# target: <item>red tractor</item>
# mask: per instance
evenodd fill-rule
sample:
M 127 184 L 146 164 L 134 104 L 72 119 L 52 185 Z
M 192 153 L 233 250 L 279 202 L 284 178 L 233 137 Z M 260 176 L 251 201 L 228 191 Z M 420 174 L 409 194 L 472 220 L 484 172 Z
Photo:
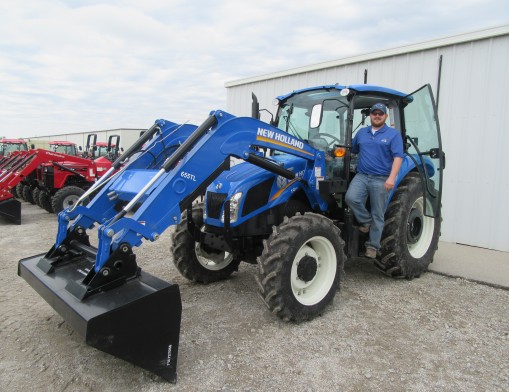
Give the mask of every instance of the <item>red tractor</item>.
M 55 152 L 62 153 L 74 156 L 79 156 L 80 154 L 77 147 L 75 143 L 67 141 L 53 141 L 51 142 L 50 143 L 50 150 Z
M 19 197 L 26 201 L 30 202 L 32 204 L 38 204 L 39 192 L 37 185 L 36 172 L 34 171 L 28 175 L 16 186 L 14 193 Z M 79 155 L 78 147 L 75 143 L 67 141 L 51 141 L 49 144 L 49 151 L 74 157 Z
M 88 160 L 70 155 L 57 153 L 42 149 L 36 149 L 34 150 L 13 152 L 9 160 L 2 164 L 2 170 L 0 174 L 0 214 L 18 224 L 21 224 L 21 203 L 14 196 L 21 197 L 27 201 L 34 202 L 34 191 L 36 189 L 36 171 L 39 166 L 48 162 L 57 163 L 72 160 L 79 160 L 88 161 Z
M 36 203 L 41 207 L 50 212 L 58 213 L 64 209 L 73 205 L 84 192 L 93 185 L 95 181 L 103 175 L 111 166 L 112 161 L 118 156 L 118 152 L 120 137 L 117 135 L 110 136 L 108 143 L 97 143 L 90 140 L 96 135 L 89 135 L 87 146 L 87 154 L 90 159 L 84 158 L 79 158 L 61 162 L 46 162 L 40 165 L 37 170 L 37 190 L 34 190 L 34 198 Z M 97 152 L 99 157 L 95 158 Z

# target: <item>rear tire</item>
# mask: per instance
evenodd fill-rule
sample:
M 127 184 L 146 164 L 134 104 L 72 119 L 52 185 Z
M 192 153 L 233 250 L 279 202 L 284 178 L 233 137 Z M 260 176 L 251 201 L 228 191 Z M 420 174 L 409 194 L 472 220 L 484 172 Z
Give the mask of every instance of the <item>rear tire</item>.
M 67 208 L 74 206 L 78 200 L 80 196 L 82 196 L 85 191 L 79 187 L 73 186 L 66 186 L 55 193 L 51 200 L 52 208 L 54 213 L 58 213 Z
M 392 198 L 385 215 L 385 224 L 381 242 L 381 260 L 375 264 L 388 276 L 411 279 L 419 276 L 426 271 L 433 258 L 438 245 L 440 235 L 441 217 L 433 218 L 423 215 L 424 203 L 422 191 L 422 179 L 418 173 L 411 172 L 399 185 Z M 430 210 L 431 205 L 427 204 Z
M 198 242 L 195 242 L 191 234 L 188 230 L 187 217 L 187 212 L 183 212 L 181 221 L 177 226 L 171 237 L 172 241 L 171 251 L 173 255 L 173 261 L 176 267 L 183 276 L 189 280 L 201 283 L 209 283 L 227 279 L 233 272 L 237 271 L 240 261 L 231 254 L 224 251 L 218 251 L 210 248 L 206 249 Z M 199 228 L 203 225 L 203 203 L 200 203 L 193 207 L 192 218 L 195 225 Z
M 299 322 L 312 319 L 323 313 L 327 305 L 331 303 L 337 290 L 342 276 L 345 257 L 343 250 L 344 243 L 340 236 L 340 231 L 331 220 L 320 215 L 312 213 L 305 213 L 304 215 L 298 214 L 290 218 L 285 217 L 283 222 L 278 226 L 273 228 L 273 232 L 264 243 L 264 249 L 258 260 L 258 272 L 256 279 L 259 286 L 259 293 L 268 308 L 279 317 L 285 321 L 292 321 Z

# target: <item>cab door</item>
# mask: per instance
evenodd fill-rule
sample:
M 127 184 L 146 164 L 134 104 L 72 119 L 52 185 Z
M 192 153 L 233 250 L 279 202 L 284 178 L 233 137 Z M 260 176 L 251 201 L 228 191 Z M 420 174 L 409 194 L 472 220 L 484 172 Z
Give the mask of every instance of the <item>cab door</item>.
M 442 148 L 440 129 L 436 106 L 432 90 L 430 85 L 427 84 L 406 97 L 408 104 L 404 109 L 405 139 L 407 153 L 414 161 L 417 167 L 425 185 L 423 191 L 425 202 L 424 215 L 437 218 L 440 214 L 443 178 L 443 171 L 445 167 L 445 155 Z

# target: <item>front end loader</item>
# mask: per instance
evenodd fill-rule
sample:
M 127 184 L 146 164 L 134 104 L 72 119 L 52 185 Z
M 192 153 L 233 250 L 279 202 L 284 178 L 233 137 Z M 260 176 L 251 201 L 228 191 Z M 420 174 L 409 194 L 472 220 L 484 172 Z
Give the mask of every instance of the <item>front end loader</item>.
M 75 205 L 59 214 L 59 226 L 56 244 L 46 253 L 20 260 L 18 272 L 67 322 L 83 336 L 87 344 L 153 372 L 171 382 L 175 382 L 181 317 L 181 300 L 178 286 L 161 280 L 141 270 L 137 265 L 132 249 L 136 244 L 125 241 L 111 253 L 103 244 L 97 249 L 90 244 L 86 230 L 111 219 L 128 201 L 120 200 L 111 186 L 116 184 L 131 195 L 137 186 L 141 186 L 137 179 L 142 168 L 148 179 L 186 139 L 196 127 L 189 125 L 182 126 L 161 120 L 142 136 L 122 157 L 117 159 L 107 173 L 82 195 L 83 199 L 89 197 L 92 192 L 99 192 L 98 198 L 101 206 L 94 208 Z M 109 230 L 107 237 L 110 241 L 115 237 Z M 101 210 L 106 203 L 110 206 L 107 211 Z M 139 222 L 128 220 L 141 227 Z M 99 262 L 105 265 L 96 269 Z
M 260 121 L 256 107 L 251 118 L 236 117 L 222 111 L 213 111 L 200 127 L 158 120 L 140 139 L 112 164 L 112 168 L 81 196 L 75 205 L 59 213 L 56 241 L 47 253 L 20 260 L 17 272 L 68 322 L 83 335 L 88 344 L 147 369 L 170 381 L 175 381 L 181 312 L 180 292 L 177 285 L 163 281 L 141 270 L 133 250 L 145 241 L 156 241 L 167 228 L 174 226 L 171 249 L 176 267 L 188 280 L 207 283 L 225 279 L 236 271 L 241 261 L 259 264 L 256 279 L 261 297 L 269 309 L 283 320 L 299 322 L 312 319 L 325 311 L 339 289 L 345 258 L 358 256 L 365 240 L 343 199 L 355 169 L 355 157 L 350 153 L 352 136 L 366 120 L 367 111 L 375 102 L 384 102 L 390 109 L 390 122 L 401 131 L 407 154 L 388 208 L 389 214 L 380 257 L 375 265 L 387 275 L 410 279 L 425 271 L 434 254 L 439 235 L 441 186 L 444 161 L 434 103 L 429 85 L 411 95 L 371 85 L 347 86 L 331 85 L 300 90 L 279 98 L 278 112 L 270 124 Z M 91 244 L 87 232 L 97 226 L 97 247 Z M 232 157 L 244 162 L 231 167 Z M 91 194 L 95 195 L 85 207 L 82 203 Z

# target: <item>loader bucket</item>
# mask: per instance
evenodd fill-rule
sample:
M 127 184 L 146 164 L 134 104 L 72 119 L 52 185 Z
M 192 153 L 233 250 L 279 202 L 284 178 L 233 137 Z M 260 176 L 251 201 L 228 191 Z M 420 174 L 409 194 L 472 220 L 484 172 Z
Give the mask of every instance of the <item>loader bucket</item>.
M 16 224 L 21 225 L 21 203 L 17 200 L 13 198 L 8 199 L 0 201 L 0 216 L 3 216 Z
M 135 278 L 129 280 L 123 284 L 108 290 L 99 292 L 80 300 L 71 294 L 67 289 L 70 283 L 81 281 L 85 270 L 90 267 L 90 262 L 85 259 L 69 262 L 46 271 L 44 253 L 20 260 L 18 266 L 18 275 L 24 279 L 84 338 L 86 343 L 91 346 L 150 371 L 171 382 L 176 382 L 176 371 L 182 306 L 178 285 L 164 281 L 140 270 L 140 274 Z

